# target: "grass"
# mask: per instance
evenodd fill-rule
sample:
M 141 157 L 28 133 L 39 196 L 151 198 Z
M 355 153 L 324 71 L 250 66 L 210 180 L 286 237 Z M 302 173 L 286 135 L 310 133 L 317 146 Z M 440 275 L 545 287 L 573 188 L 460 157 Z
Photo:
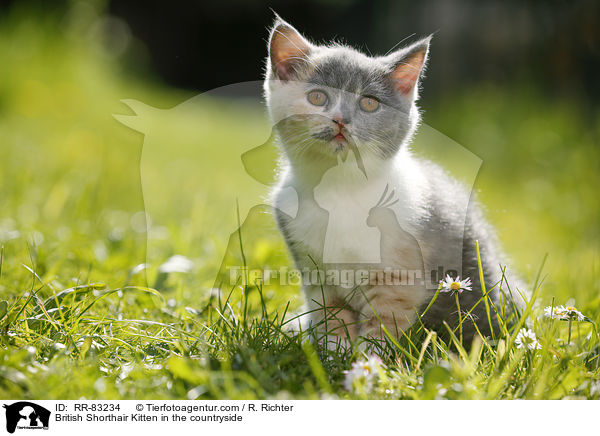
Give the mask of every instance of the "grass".
M 170 111 L 148 111 L 144 123 L 160 127 L 145 137 L 115 121 L 111 114 L 128 114 L 122 98 L 133 98 L 164 109 L 183 102 L 192 95 L 120 71 L 124 60 L 111 55 L 98 41 L 82 36 L 84 26 L 16 11 L 1 20 L 0 53 L 11 68 L 0 70 L 0 398 L 307 398 L 514 399 L 599 398 L 598 341 L 594 326 L 600 322 L 600 291 L 598 283 L 598 221 L 600 210 L 594 189 L 599 183 L 598 161 L 599 113 L 575 98 L 550 98 L 517 83 L 511 91 L 491 86 L 477 86 L 434 98 L 425 94 L 425 122 L 482 158 L 476 188 L 513 261 L 501 288 L 506 290 L 512 274 L 522 274 L 534 299 L 520 316 L 508 321 L 494 338 L 477 338 L 471 347 L 461 345 L 459 325 L 433 332 L 418 323 L 398 341 L 391 335 L 382 343 L 363 344 L 379 353 L 384 366 L 374 385 L 349 392 L 344 387 L 345 373 L 355 361 L 366 358 L 360 349 L 330 351 L 310 339 L 314 332 L 292 333 L 285 322 L 298 312 L 302 301 L 297 286 L 249 284 L 213 290 L 214 277 L 237 221 L 235 194 L 242 185 L 249 198 L 239 198 L 241 219 L 268 187 L 248 181 L 248 174 L 238 165 L 241 152 L 264 142 L 269 134 L 256 109 L 244 102 L 202 97 Z M 290 263 L 279 234 L 266 227 L 261 234 L 241 231 L 247 265 L 258 268 Z M 543 306 L 574 303 L 592 322 L 570 323 L 543 318 Z M 158 267 L 174 254 L 186 254 L 196 265 L 190 272 L 160 272 Z M 518 349 L 514 339 L 525 324 L 536 332 L 541 350 Z M 188 162 L 199 162 L 200 167 L 166 165 L 174 150 Z M 215 147 L 198 151 L 192 139 L 201 131 Z M 146 210 L 152 219 L 146 235 Z M 434 138 L 425 134 L 416 141 Z M 210 189 L 196 189 L 210 182 Z

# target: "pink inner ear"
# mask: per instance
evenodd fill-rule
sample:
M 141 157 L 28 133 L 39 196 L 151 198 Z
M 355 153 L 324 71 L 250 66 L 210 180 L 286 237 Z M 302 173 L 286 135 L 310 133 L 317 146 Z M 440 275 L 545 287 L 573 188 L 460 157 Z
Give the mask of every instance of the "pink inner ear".
M 392 80 L 395 82 L 396 88 L 401 94 L 406 95 L 413 89 L 418 79 L 424 62 L 425 53 L 423 50 L 422 52 L 418 52 L 411 55 L 400 63 L 394 70 L 391 75 Z
M 279 26 L 273 34 L 271 42 L 271 58 L 275 69 L 279 77 L 284 80 L 289 79 L 293 73 L 294 69 L 293 65 L 300 62 L 307 54 L 309 50 L 309 46 L 305 39 L 293 28 L 286 26 Z

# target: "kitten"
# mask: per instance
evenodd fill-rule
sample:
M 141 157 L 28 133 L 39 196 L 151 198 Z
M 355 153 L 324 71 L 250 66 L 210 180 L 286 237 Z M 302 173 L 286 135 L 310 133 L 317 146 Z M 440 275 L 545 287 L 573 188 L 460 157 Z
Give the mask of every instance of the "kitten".
M 475 241 L 479 241 L 487 290 L 501 279 L 500 261 L 501 254 L 491 228 L 484 219 L 469 191 L 436 165 L 412 156 L 408 146 L 421 118 L 416 105 L 419 83 L 429 55 L 430 37 L 382 57 L 369 57 L 351 48 L 336 44 L 322 46 L 311 43 L 287 22 L 278 18 L 271 31 L 264 89 L 268 108 L 283 153 L 278 185 L 273 194 L 277 221 L 298 269 L 303 272 L 306 300 L 312 324 L 352 340 L 360 336 L 378 337 L 382 335 L 381 323 L 393 334 L 399 335 L 411 326 L 431 300 L 446 272 L 473 280 L 473 290 L 460 293 L 460 302 L 463 314 L 481 298 Z M 443 321 L 456 326 L 458 314 L 455 297 L 450 293 L 441 293 L 422 320 L 430 326 L 439 327 Z M 491 330 L 484 305 L 481 301 L 471 314 L 482 333 L 489 334 Z M 473 337 L 474 330 L 471 320 L 463 325 L 466 341 Z M 490 295 L 499 308 L 499 294 L 497 285 Z M 491 309 L 492 329 L 497 325 L 495 313 Z

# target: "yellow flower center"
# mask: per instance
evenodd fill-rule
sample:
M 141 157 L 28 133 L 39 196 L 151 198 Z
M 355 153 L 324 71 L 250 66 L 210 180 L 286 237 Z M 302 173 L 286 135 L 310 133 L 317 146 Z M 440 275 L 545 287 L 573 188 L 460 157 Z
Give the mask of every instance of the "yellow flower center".
M 450 289 L 453 290 L 460 290 L 461 288 L 461 284 L 458 282 L 452 282 L 450 285 Z
M 578 310 L 576 308 L 571 306 L 572 307 L 567 307 L 567 310 L 570 311 L 574 311 Z

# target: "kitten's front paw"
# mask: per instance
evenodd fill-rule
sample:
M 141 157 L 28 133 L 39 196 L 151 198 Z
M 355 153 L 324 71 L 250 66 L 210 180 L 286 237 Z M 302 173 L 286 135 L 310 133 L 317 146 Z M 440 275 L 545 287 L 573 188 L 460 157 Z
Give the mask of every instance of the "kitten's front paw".
M 392 312 L 388 314 L 379 314 L 379 317 L 375 316 L 372 317 L 362 324 L 358 334 L 362 337 L 377 339 L 383 339 L 386 335 L 385 329 L 391 335 L 396 338 L 398 338 L 413 324 L 407 316 L 400 316 L 396 317 Z

